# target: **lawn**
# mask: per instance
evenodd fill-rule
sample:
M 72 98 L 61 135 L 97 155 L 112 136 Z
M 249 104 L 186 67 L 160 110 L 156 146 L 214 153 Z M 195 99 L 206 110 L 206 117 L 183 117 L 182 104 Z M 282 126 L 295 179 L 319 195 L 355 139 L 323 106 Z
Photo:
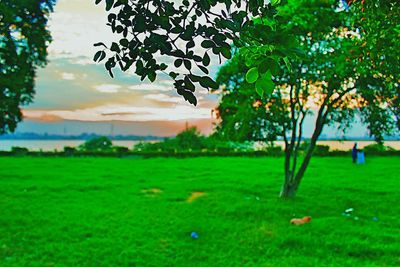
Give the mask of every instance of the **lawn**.
M 295 200 L 285 201 L 277 198 L 283 177 L 283 158 L 190 158 L 186 159 L 92 158 L 0 158 L 0 266 L 218 266 L 400 266 L 400 191 L 399 158 L 367 158 L 367 165 L 353 165 L 350 158 L 314 158 L 308 170 Z M 308 216 L 313 218 L 310 223 L 300 226 L 289 225 L 290 218 Z M 350 217 L 342 216 L 343 210 L 354 208 Z M 191 238 L 191 232 L 197 232 L 198 238 Z

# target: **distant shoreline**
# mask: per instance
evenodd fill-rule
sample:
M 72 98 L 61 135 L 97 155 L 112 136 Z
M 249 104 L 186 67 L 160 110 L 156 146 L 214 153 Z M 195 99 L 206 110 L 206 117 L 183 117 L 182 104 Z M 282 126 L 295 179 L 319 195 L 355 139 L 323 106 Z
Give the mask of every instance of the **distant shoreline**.
M 163 140 L 169 137 L 149 136 L 132 136 L 118 135 L 112 136 L 92 134 L 86 134 L 74 136 L 52 135 L 38 135 L 22 134 L 20 135 L 6 135 L 0 136 L 0 140 L 5 141 L 19 140 L 20 141 L 26 140 L 27 141 L 58 141 L 69 140 L 73 141 L 74 140 L 79 141 L 83 140 L 85 141 L 96 137 L 105 136 L 114 141 L 150 141 Z
M 63 151 L 64 147 L 77 147 L 85 142 L 86 140 L 17 140 L 0 140 L 0 151 L 11 151 L 12 147 L 24 147 L 32 151 Z M 316 144 L 329 146 L 331 151 L 336 150 L 347 151 L 351 150 L 355 142 L 357 142 L 360 149 L 363 149 L 364 147 L 375 143 L 374 141 L 352 140 L 341 141 L 335 140 L 331 141 L 327 140 L 319 140 Z M 157 142 L 161 140 L 141 140 L 112 140 L 113 146 L 118 146 L 132 148 L 137 144 L 141 142 Z M 393 148 L 400 151 L 400 141 L 395 141 L 385 141 L 384 144 Z M 274 141 L 275 146 L 279 146 L 284 147 L 284 141 Z M 266 145 L 259 142 L 259 145 L 255 144 L 255 148 L 258 147 L 261 149 Z
M 0 140 L 3 141 L 69 141 L 85 141 L 97 137 L 104 136 L 108 137 L 111 141 L 160 141 L 174 136 L 160 136 L 146 135 L 142 136 L 136 135 L 103 135 L 92 133 L 85 133 L 78 135 L 69 135 L 47 134 L 40 134 L 27 132 L 25 133 L 8 134 L 4 135 L 0 135 Z M 325 141 L 340 142 L 355 141 L 353 142 L 362 141 L 367 141 L 372 142 L 376 140 L 370 137 L 362 136 L 354 136 L 352 137 L 322 137 L 317 140 L 320 141 Z M 385 138 L 385 141 L 400 141 L 400 136 L 391 136 Z M 301 140 L 306 141 L 310 139 L 309 137 L 305 137 Z M 283 141 L 283 139 L 281 138 L 275 141 L 278 142 Z

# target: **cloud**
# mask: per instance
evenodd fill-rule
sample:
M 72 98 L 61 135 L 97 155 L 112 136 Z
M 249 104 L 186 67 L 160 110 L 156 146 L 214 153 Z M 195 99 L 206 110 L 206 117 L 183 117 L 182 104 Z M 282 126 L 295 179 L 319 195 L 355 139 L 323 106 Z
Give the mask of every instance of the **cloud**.
M 77 57 L 75 58 L 71 58 L 70 61 L 71 63 L 79 65 L 96 65 L 97 63 L 92 60 L 94 59 L 90 58 L 82 57 Z
M 211 119 L 211 108 L 198 108 L 184 104 L 182 105 L 177 105 L 174 107 L 163 108 L 165 107 L 135 107 L 123 105 L 108 105 L 82 109 L 68 110 L 24 110 L 24 115 L 29 118 L 39 119 L 45 116 L 56 116 L 66 120 L 93 121 L 109 121 L 113 120 L 126 121 L 174 121 L 181 120 L 204 119 Z
M 173 85 L 166 84 L 162 84 L 154 83 L 155 84 L 149 83 L 143 83 L 134 85 L 127 87 L 131 90 L 146 91 L 170 91 L 173 89 Z
M 67 80 L 75 80 L 76 78 L 74 74 L 72 73 L 63 72 L 62 74 L 61 72 L 61 75 L 62 79 Z
M 32 112 L 23 110 L 22 112 L 24 117 L 25 118 L 30 119 L 35 121 L 48 122 L 53 122 L 62 121 L 63 119 L 62 117 L 55 115 L 43 113 L 36 113 L 31 114 L 31 113 Z
M 168 95 L 164 94 L 147 94 L 149 95 L 145 95 L 143 98 L 151 100 L 162 102 L 179 103 L 183 102 L 184 101 L 183 98 L 179 97 L 172 97 Z
M 122 86 L 111 84 L 101 84 L 103 85 L 98 85 L 93 87 L 98 91 L 102 93 L 118 93 L 118 92 L 121 87 Z

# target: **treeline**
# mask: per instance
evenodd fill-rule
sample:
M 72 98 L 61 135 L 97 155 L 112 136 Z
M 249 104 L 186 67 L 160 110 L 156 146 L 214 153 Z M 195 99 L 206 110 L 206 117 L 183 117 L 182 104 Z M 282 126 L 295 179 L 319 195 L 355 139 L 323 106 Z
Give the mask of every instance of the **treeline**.
M 114 146 L 108 137 L 96 137 L 89 140 L 77 147 L 64 147 L 63 151 L 45 152 L 34 152 L 22 147 L 13 147 L 11 152 L 0 152 L 4 156 L 8 155 L 21 156 L 27 155 L 36 156 L 131 156 L 154 157 L 184 157 L 207 156 L 283 156 L 284 152 L 280 146 L 275 146 L 271 143 L 261 148 L 255 148 L 254 143 L 250 142 L 241 143 L 224 141 L 214 136 L 205 137 L 194 127 L 186 129 L 173 138 L 168 138 L 159 142 L 140 142 L 131 149 L 121 146 Z M 400 151 L 394 149 L 390 147 L 379 144 L 372 144 L 363 148 L 363 151 L 368 155 L 396 155 L 400 156 Z M 317 145 L 313 155 L 320 156 L 349 156 L 349 151 L 330 150 L 330 147 L 326 145 Z M 300 153 L 304 153 L 307 149 L 309 143 L 306 141 L 301 144 Z

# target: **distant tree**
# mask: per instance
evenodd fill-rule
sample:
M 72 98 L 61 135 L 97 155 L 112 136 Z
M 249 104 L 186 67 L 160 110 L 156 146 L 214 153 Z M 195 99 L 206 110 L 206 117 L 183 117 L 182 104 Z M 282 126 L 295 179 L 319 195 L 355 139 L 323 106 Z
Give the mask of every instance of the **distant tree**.
M 65 146 L 63 149 L 64 154 L 67 155 L 72 156 L 75 152 L 76 154 L 76 148 L 74 147 Z
M 112 149 L 112 142 L 109 138 L 102 136 L 104 137 L 96 137 L 91 139 L 87 141 L 83 144 L 79 146 L 79 149 L 83 151 L 90 152 L 100 152 L 111 151 Z
M 205 148 L 205 137 L 201 135 L 197 127 L 188 127 L 183 131 L 178 134 L 175 138 L 177 149 L 182 150 L 199 150 L 203 148 Z
M 24 147 L 13 147 L 12 146 L 11 151 L 14 155 L 21 156 L 27 155 L 29 153 L 29 149 Z
M 210 59 L 212 54 L 219 57 L 221 63 L 222 58 L 231 59 L 231 42 L 237 47 L 245 49 L 246 60 L 249 68 L 256 66 L 259 61 L 270 59 L 272 54 L 277 61 L 281 62 L 289 52 L 293 53 L 292 48 L 296 46 L 296 42 L 286 34 L 275 30 L 274 17 L 277 11 L 276 7 L 282 1 L 278 0 L 265 1 L 261 0 L 205 0 L 161 1 L 95 0 L 96 5 L 104 1 L 108 14 L 108 25 L 114 33 L 120 35 L 120 40 L 109 45 L 100 42 L 94 45 L 103 48 L 94 55 L 94 61 L 100 62 L 108 56 L 105 67 L 113 77 L 113 69 L 118 66 L 123 71 L 133 68 L 142 81 L 147 77 L 153 83 L 159 72 L 164 73 L 172 78 L 178 94 L 182 96 L 192 104 L 197 105 L 197 100 L 194 94 L 196 87 L 201 87 L 209 89 L 217 89 L 218 85 L 209 75 Z M 262 18 L 264 23 L 255 23 L 254 17 Z
M 26 105 L 32 102 L 34 95 L 34 81 L 37 67 L 45 65 L 47 53 L 46 49 L 51 39 L 49 31 L 46 29 L 49 14 L 52 10 L 55 0 L 26 0 L 22 1 L 10 0 L 1 0 L 0 3 L 0 134 L 12 132 L 16 129 L 17 123 L 22 120 L 21 106 Z
M 257 116 L 263 116 L 258 119 L 267 121 L 268 128 L 263 129 L 283 138 L 285 145 L 284 181 L 280 195 L 284 197 L 294 197 L 303 178 L 312 156 L 317 147 L 316 143 L 326 125 L 339 125 L 338 129 L 346 129 L 354 119 L 355 114 L 359 111 L 363 114 L 369 109 L 369 102 L 381 101 L 381 94 L 365 85 L 362 71 L 366 69 L 360 57 L 363 48 L 359 44 L 365 36 L 358 34 L 359 28 L 352 22 L 357 13 L 339 12 L 338 1 L 320 1 L 290 0 L 279 8 L 279 14 L 276 18 L 278 31 L 286 32 L 295 37 L 305 53 L 303 57 L 291 57 L 287 69 L 273 61 L 269 61 L 249 70 L 243 67 L 244 59 L 232 60 L 220 70 L 217 81 L 221 82 L 222 100 L 218 108 L 222 121 L 218 131 L 233 131 L 232 126 L 246 122 L 248 117 L 252 117 L 255 125 Z M 308 146 L 302 151 L 301 145 L 304 129 L 304 122 L 312 113 L 315 120 L 313 132 Z M 386 120 L 390 120 L 390 115 L 377 109 L 371 109 Z M 378 134 L 389 133 L 388 129 L 384 128 Z M 261 134 L 262 127 L 252 127 Z M 277 86 L 271 85 L 271 76 Z M 253 93 L 256 88 L 258 96 Z M 369 84 L 377 81 L 371 80 Z M 240 53 L 236 57 L 241 57 Z

